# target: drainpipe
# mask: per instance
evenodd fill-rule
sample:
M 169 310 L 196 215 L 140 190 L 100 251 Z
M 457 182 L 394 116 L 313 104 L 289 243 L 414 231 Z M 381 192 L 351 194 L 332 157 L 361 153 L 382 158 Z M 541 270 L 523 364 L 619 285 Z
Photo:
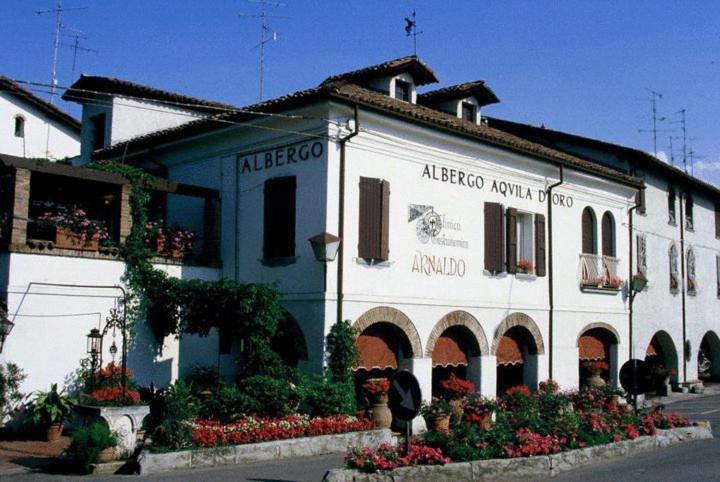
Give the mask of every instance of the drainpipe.
M 638 208 L 638 204 L 633 205 L 635 206 L 630 207 L 628 212 L 629 216 L 629 244 L 628 267 L 629 271 L 628 284 L 628 297 L 629 301 L 628 314 L 628 324 L 629 332 L 628 336 L 629 344 L 629 359 L 632 360 L 634 355 L 633 344 L 633 303 L 635 295 L 632 286 L 632 280 L 634 275 L 633 270 L 633 213 Z
M 346 242 L 344 234 L 345 181 L 346 153 L 346 142 L 360 133 L 358 105 L 354 104 L 354 131 L 339 140 L 340 148 L 339 187 L 338 222 L 338 235 L 341 239 L 338 255 L 337 268 L 337 315 L 336 317 L 338 322 L 343 320 L 343 311 L 342 307 L 343 299 L 343 277 L 344 255 L 344 249 Z
M 679 225 L 680 229 L 680 244 L 681 248 L 680 253 L 681 267 L 680 271 L 681 277 L 681 283 L 679 283 L 681 291 L 682 321 L 682 350 L 683 382 L 687 381 L 686 367 L 687 363 L 686 344 L 686 283 L 685 248 L 684 232 L 685 228 L 685 216 L 683 199 L 685 198 L 684 193 L 680 191 L 679 202 L 680 221 Z
M 548 228 L 548 281 L 549 317 L 549 357 L 548 361 L 549 367 L 549 378 L 553 379 L 553 346 L 554 342 L 553 335 L 554 309 L 554 275 L 553 252 L 553 225 L 552 221 L 553 217 L 552 204 L 552 192 L 554 188 L 560 185 L 564 182 L 564 170 L 563 165 L 559 165 L 559 181 L 549 186 L 547 190 L 547 206 Z

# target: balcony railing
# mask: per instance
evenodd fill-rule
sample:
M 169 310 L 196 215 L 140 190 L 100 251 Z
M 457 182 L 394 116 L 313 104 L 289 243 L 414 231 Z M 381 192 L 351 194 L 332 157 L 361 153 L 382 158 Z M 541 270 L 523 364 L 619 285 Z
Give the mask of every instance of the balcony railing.
M 582 253 L 580 256 L 580 283 L 581 287 L 588 287 L 612 290 L 619 290 L 623 283 L 622 278 L 618 276 L 619 258 L 608 256 Z

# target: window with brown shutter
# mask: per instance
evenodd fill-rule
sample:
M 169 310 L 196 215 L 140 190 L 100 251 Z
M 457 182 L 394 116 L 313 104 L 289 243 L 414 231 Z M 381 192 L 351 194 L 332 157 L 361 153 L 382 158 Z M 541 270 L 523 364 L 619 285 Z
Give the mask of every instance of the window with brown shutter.
M 535 214 L 535 274 L 541 277 L 546 275 L 546 254 L 545 231 L 545 216 L 541 214 Z
M 507 234 L 506 241 L 507 239 L 506 252 L 506 269 L 508 273 L 517 273 L 517 246 L 518 242 L 517 229 L 517 210 L 514 208 L 507 208 L 506 213 L 506 226 Z
M 484 246 L 484 257 L 485 269 L 491 272 L 496 273 L 503 271 L 503 250 L 504 240 L 503 217 L 503 208 L 501 204 L 485 202 L 484 207 L 484 229 L 485 233 Z
M 390 191 L 389 182 L 380 179 L 361 177 L 360 181 L 358 258 L 376 261 L 385 261 L 389 259 L 389 201 Z
M 613 216 L 610 212 L 604 212 L 602 219 L 602 254 L 605 256 L 615 257 L 616 253 L 615 248 L 615 224 Z
M 597 254 L 596 247 L 595 218 L 594 212 L 590 207 L 586 207 L 582 214 L 582 252 L 585 254 Z
M 720 238 L 720 204 L 716 203 L 715 203 L 714 207 L 715 221 L 715 234 L 716 238 Z
M 636 194 L 635 200 L 637 207 L 636 211 L 640 214 L 645 214 L 646 212 L 645 189 L 639 189 Z
M 296 180 L 295 176 L 272 178 L 265 182 L 264 197 L 264 222 L 263 255 L 264 259 L 294 257 L 295 253 L 296 192 Z

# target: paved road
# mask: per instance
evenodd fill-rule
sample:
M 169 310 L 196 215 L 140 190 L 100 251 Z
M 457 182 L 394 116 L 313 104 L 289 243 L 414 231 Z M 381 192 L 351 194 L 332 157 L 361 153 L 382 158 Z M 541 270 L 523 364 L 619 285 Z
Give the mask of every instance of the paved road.
M 720 394 L 701 398 L 695 398 L 676 402 L 666 407 L 694 420 L 710 420 L 715 439 L 688 443 L 631 457 L 600 461 L 557 476 L 551 480 L 588 482 L 603 481 L 621 482 L 626 481 L 702 481 L 720 480 Z M 291 459 L 270 465 L 264 463 L 173 472 L 140 478 L 144 481 L 196 481 L 209 482 L 216 481 L 315 482 L 320 481 L 327 469 L 342 466 L 342 455 L 335 455 L 312 458 Z M 81 478 L 65 476 L 60 477 L 43 474 L 23 474 L 4 478 L 11 481 L 77 480 Z M 136 476 L 113 476 L 109 477 L 82 477 L 82 481 L 99 480 L 125 481 L 138 480 Z

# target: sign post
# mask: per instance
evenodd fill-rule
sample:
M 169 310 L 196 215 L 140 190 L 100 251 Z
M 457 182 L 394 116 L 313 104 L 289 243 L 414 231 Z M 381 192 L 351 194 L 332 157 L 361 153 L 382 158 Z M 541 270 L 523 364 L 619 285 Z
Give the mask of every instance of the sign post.
M 637 411 L 637 401 L 638 395 L 645 393 L 647 390 L 645 380 L 647 380 L 648 370 L 646 363 L 642 360 L 636 359 L 632 359 L 624 363 L 620 370 L 620 383 L 627 393 L 631 394 L 633 398 L 633 406 L 636 413 Z
M 421 391 L 417 379 L 413 374 L 406 370 L 400 370 L 391 378 L 389 392 L 388 406 L 392 413 L 394 418 L 405 423 L 406 430 L 405 439 L 405 450 L 406 454 L 409 452 L 412 420 L 416 417 L 419 411 L 421 402 Z

